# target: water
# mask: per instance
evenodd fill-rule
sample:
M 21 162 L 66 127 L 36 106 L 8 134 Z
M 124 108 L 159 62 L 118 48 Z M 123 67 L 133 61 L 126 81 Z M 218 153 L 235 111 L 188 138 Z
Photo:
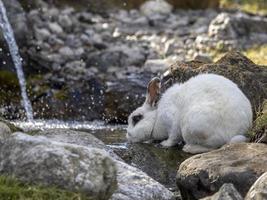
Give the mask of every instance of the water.
M 126 125 L 109 125 L 107 124 L 103 121 L 82 121 L 84 122 L 76 121 L 71 121 L 51 120 L 38 120 L 26 121 L 28 122 L 17 120 L 19 121 L 12 121 L 11 123 L 25 131 L 43 130 L 52 129 L 62 129 L 83 130 L 91 130 L 91 131 L 108 129 L 112 130 L 119 129 L 126 129 Z
M 92 134 L 96 137 L 102 141 L 108 146 L 113 149 L 127 149 L 126 130 L 126 125 L 111 125 L 107 124 L 103 121 L 72 121 L 50 120 L 41 120 L 23 121 L 17 120 L 19 121 L 11 121 L 12 124 L 26 132 L 31 132 L 33 133 L 40 130 L 43 131 L 51 129 L 63 129 L 70 130 L 68 129 L 86 132 Z
M 12 28 L 7 17 L 6 10 L 2 1 L 0 0 L 0 25 L 2 29 L 4 37 L 9 47 L 10 53 L 15 66 L 20 86 L 21 90 L 21 94 L 23 102 L 23 105 L 25 109 L 27 118 L 30 121 L 34 120 L 33 119 L 33 115 L 32 106 L 27 95 L 26 87 L 26 83 L 24 75 L 22 68 L 22 58 L 20 57 L 18 48 L 14 35 Z

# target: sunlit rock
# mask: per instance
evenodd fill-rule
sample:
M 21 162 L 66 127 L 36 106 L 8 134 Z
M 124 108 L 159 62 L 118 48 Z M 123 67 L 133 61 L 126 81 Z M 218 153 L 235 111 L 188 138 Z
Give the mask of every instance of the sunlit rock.
M 146 2 L 141 6 L 140 11 L 147 16 L 149 16 L 159 14 L 167 14 L 171 13 L 172 9 L 173 9 L 172 5 L 171 5 L 164 0 L 151 0 Z
M 245 200 L 263 200 L 267 198 L 267 172 L 265 172 L 252 186 L 247 194 L 245 198 Z
M 105 151 L 95 148 L 89 148 L 76 145 L 52 141 L 42 136 L 31 136 L 18 132 L 11 135 L 8 139 L 0 141 L 0 173 L 3 175 L 13 176 L 24 182 L 39 184 L 46 186 L 55 186 L 61 188 L 84 193 L 92 197 L 103 199 L 108 199 L 117 187 L 116 174 L 116 167 L 114 162 Z
M 177 173 L 176 180 L 183 197 L 193 197 L 197 199 L 205 197 L 213 193 L 217 192 L 224 183 L 232 183 L 239 193 L 244 197 L 252 185 L 267 169 L 267 164 L 266 166 L 267 159 L 266 155 L 267 151 L 267 144 L 243 143 L 239 144 L 226 145 L 221 148 L 210 152 L 194 156 L 188 159 L 181 164 Z

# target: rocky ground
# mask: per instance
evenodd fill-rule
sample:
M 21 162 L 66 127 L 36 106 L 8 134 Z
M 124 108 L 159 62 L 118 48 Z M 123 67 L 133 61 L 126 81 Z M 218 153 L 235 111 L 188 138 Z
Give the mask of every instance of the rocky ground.
M 4 1 L 19 44 L 26 74 L 30 98 L 33 104 L 35 118 L 75 120 L 87 120 L 104 119 L 110 122 L 125 122 L 129 113 L 144 101 L 146 85 L 152 76 L 164 74 L 162 81 L 170 83 L 182 82 L 199 73 L 208 72 L 221 74 L 236 82 L 252 103 L 253 107 L 255 122 L 249 133 L 253 142 L 267 142 L 267 133 L 266 103 L 267 95 L 267 68 L 256 64 L 240 53 L 232 50 L 243 50 L 257 44 L 267 43 L 267 17 L 251 15 L 236 11 L 204 10 L 176 10 L 165 2 L 145 4 L 137 9 L 125 10 L 121 9 L 111 12 L 96 12 L 68 7 L 56 7 L 52 1 L 35 1 L 39 4 L 24 10 L 17 0 Z M 165 150 L 149 144 L 131 145 L 126 149 L 112 148 L 88 133 L 66 130 L 50 130 L 26 133 L 4 121 L 0 123 L 0 172 L 2 176 L 12 176 L 25 183 L 48 186 L 52 185 L 67 190 L 81 193 L 92 199 L 173 199 L 177 198 L 190 199 L 266 199 L 266 144 L 249 143 L 245 144 L 227 145 L 217 150 L 186 159 L 189 155 L 180 153 L 177 148 Z M 24 114 L 20 102 L 19 87 L 5 42 L 0 37 L 1 49 L 0 82 L 1 86 L 0 101 L 0 115 L 8 119 L 22 118 Z M 213 62 L 214 55 L 223 52 L 229 52 L 218 61 Z M 176 183 L 179 188 L 182 196 L 177 195 Z
M 144 4 L 140 9 L 126 10 L 119 9 L 114 12 L 106 12 L 99 14 L 93 12 L 75 9 L 70 7 L 62 8 L 56 8 L 52 2 L 48 4 L 41 1 L 41 7 L 32 8 L 25 12 L 16 0 L 4 1 L 7 7 L 24 62 L 24 69 L 27 75 L 30 98 L 32 102 L 36 118 L 52 118 L 72 120 L 84 120 L 103 119 L 114 122 L 125 122 L 129 112 L 142 103 L 144 99 L 146 84 L 150 78 L 156 74 L 160 74 L 167 69 L 169 65 L 175 61 L 187 61 L 193 59 L 201 60 L 205 62 L 212 62 L 214 52 L 221 52 L 236 49 L 245 49 L 256 44 L 262 44 L 267 42 L 267 21 L 265 17 L 253 16 L 239 12 L 224 12 L 216 10 L 174 10 L 172 6 L 166 3 L 160 4 Z M 1 114 L 9 118 L 16 118 L 23 117 L 23 110 L 20 106 L 20 94 L 13 68 L 6 48 L 3 48 L 1 74 L 4 74 L 2 91 L 8 95 L 1 95 Z M 13 92 L 9 93 L 11 87 Z M 53 112 L 56 108 L 57 112 Z
M 266 144 L 245 143 L 226 145 L 219 149 L 211 152 L 193 156 L 179 152 L 176 146 L 173 150 L 161 149 L 150 144 L 143 144 L 129 145 L 126 149 L 116 148 L 111 145 L 106 145 L 90 133 L 63 129 L 55 129 L 25 133 L 14 128 L 2 121 L 0 125 L 0 141 L 1 145 L 0 162 L 0 171 L 1 177 L 12 177 L 25 184 L 33 185 L 39 185 L 43 187 L 54 187 L 79 194 L 84 199 L 107 199 L 122 200 L 127 199 L 131 200 L 138 199 L 198 199 L 202 198 L 206 200 L 225 199 L 248 199 L 266 199 L 266 149 Z M 101 138 L 100 132 L 104 134 L 102 130 L 94 134 Z M 108 132 L 110 138 L 114 138 L 111 132 Z M 11 190 L 4 195 L 12 195 Z M 125 140 L 124 132 L 120 137 Z M 105 142 L 109 141 L 105 135 Z M 173 187 L 176 182 L 178 188 Z M 177 161 L 186 160 L 181 163 Z M 116 142 L 120 141 L 116 137 Z

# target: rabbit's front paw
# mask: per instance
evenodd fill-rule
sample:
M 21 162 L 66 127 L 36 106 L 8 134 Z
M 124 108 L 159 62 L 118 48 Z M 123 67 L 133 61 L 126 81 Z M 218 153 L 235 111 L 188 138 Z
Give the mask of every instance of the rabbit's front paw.
M 172 140 L 166 139 L 168 140 L 165 140 L 160 143 L 162 145 L 160 146 L 166 147 L 170 147 L 175 145 L 175 142 Z

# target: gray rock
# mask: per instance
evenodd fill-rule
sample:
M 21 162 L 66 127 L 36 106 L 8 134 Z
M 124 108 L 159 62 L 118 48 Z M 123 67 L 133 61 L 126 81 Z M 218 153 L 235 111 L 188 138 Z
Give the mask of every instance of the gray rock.
M 266 155 L 267 151 L 267 144 L 243 143 L 238 144 L 224 146 L 220 149 L 194 156 L 188 159 L 181 164 L 177 173 L 176 181 L 181 191 L 181 193 L 184 198 L 190 196 L 199 199 L 211 194 L 217 192 L 224 183 L 232 183 L 241 195 L 245 196 L 251 186 L 267 169 L 267 159 Z
M 62 27 L 57 23 L 56 22 L 52 23 L 54 22 L 50 22 L 48 25 L 48 27 L 52 33 L 59 34 L 61 34 L 63 31 Z
M 145 73 L 135 74 L 124 75 L 124 77 L 119 79 L 114 80 L 107 82 L 107 86 L 104 93 L 105 99 L 104 98 L 105 118 L 112 122 L 122 122 L 126 124 L 129 113 L 130 113 L 144 102 L 145 98 L 147 82 L 154 76 L 150 71 Z
M 3 122 L 0 121 L 0 139 L 4 139 L 8 137 L 8 135 L 9 137 L 11 133 L 11 129 L 7 126 L 9 125 L 7 125 Z
M 149 59 L 151 60 L 146 60 L 146 61 L 143 68 L 145 68 L 143 69 L 151 72 L 154 73 L 158 73 L 158 72 L 162 73 L 168 69 L 170 64 L 173 63 L 167 59 Z
M 173 9 L 172 5 L 171 5 L 164 0 L 151 0 L 146 2 L 139 8 L 144 15 L 149 16 L 156 14 L 167 14 L 171 13 L 172 9 Z
M 213 195 L 212 196 L 201 199 L 202 200 L 243 200 L 242 196 L 239 193 L 235 188 L 233 184 L 229 183 L 225 183 L 220 189 L 218 192 Z
M 31 136 L 18 132 L 12 134 L 6 141 L 0 141 L 0 173 L 6 175 L 13 176 L 24 182 L 34 183 L 49 186 L 53 185 L 57 187 L 67 189 L 73 191 L 77 191 L 85 193 L 90 196 L 102 199 L 107 199 L 113 192 L 116 187 L 116 167 L 114 162 L 106 152 L 102 150 L 94 148 L 88 148 L 81 146 L 53 141 L 41 136 Z
M 48 139 L 59 142 L 74 144 L 81 145 L 81 146 L 97 148 L 106 150 L 111 156 L 117 160 L 122 160 L 117 155 L 100 140 L 91 134 L 86 132 L 69 130 L 65 129 L 49 129 L 51 130 L 46 130 L 37 132 L 36 134 L 47 137 Z
M 69 32 L 73 24 L 73 22 L 69 16 L 67 15 L 60 15 L 58 16 L 59 20 L 58 18 L 59 25 L 65 29 L 69 30 Z
M 111 198 L 111 200 L 167 200 L 173 200 L 175 199 L 173 193 L 171 192 L 162 185 L 157 182 L 141 171 L 136 168 L 119 161 L 117 161 L 118 174 L 117 178 L 118 184 L 118 188 L 114 193 Z
M 50 31 L 48 29 L 42 28 L 38 29 L 40 28 L 35 28 L 34 32 L 35 34 L 36 39 L 40 41 L 44 41 L 43 42 L 48 39 L 51 35 Z
M 98 148 L 106 150 L 109 154 L 113 157 L 117 167 L 117 176 L 118 188 L 114 192 L 111 198 L 113 200 L 152 200 L 156 199 L 169 200 L 175 199 L 173 193 L 171 192 L 162 185 L 150 177 L 145 173 L 138 169 L 127 164 L 123 162 L 121 158 L 118 156 L 108 147 L 101 141 L 90 134 L 85 132 L 76 131 L 68 130 L 56 130 L 52 130 L 40 131 L 36 134 L 42 135 L 54 141 L 75 144 L 83 146 L 90 148 Z M 100 135 L 97 132 L 96 135 Z
M 253 33 L 262 34 L 262 33 L 267 34 L 267 19 L 263 17 L 255 16 L 250 16 L 246 14 L 242 13 L 236 13 L 232 14 L 226 13 L 220 13 L 211 23 L 209 27 L 209 36 L 214 37 L 218 39 L 237 39 L 237 41 L 240 37 L 249 36 Z
M 245 198 L 245 200 L 263 200 L 267 199 L 267 172 L 265 172 L 252 186 L 247 194 Z

